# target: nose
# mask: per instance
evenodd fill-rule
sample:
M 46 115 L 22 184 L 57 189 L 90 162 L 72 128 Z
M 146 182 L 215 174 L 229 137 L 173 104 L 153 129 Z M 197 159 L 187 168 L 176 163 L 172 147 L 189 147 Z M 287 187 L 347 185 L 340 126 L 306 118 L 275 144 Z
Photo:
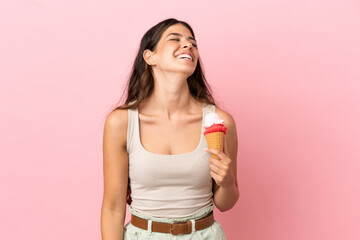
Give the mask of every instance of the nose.
M 193 47 L 191 43 L 188 41 L 184 46 L 184 48 L 188 48 L 186 47 L 192 48 Z

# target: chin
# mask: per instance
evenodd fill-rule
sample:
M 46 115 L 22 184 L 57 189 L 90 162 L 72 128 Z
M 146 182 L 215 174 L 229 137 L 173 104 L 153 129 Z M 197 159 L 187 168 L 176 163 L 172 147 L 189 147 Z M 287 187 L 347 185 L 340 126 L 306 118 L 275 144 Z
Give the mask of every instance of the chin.
M 196 65 L 192 65 L 188 64 L 187 65 L 183 64 L 175 64 L 170 67 L 170 65 L 167 69 L 166 67 L 167 71 L 175 72 L 180 74 L 181 73 L 189 77 L 190 76 L 193 74 L 196 68 Z M 165 70 L 165 68 L 162 69 Z
M 194 70 L 195 72 L 196 66 L 194 66 L 186 65 L 188 66 L 184 65 L 177 68 L 178 69 L 181 71 L 191 73 L 190 75 L 193 74 Z
M 194 70 L 190 70 L 192 71 L 182 71 L 182 72 L 186 77 L 187 78 L 191 76 L 194 72 Z

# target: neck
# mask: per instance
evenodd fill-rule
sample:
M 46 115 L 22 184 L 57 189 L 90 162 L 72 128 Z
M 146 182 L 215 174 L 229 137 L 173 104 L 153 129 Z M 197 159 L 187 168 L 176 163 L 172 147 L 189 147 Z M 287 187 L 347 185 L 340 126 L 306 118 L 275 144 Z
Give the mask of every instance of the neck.
M 152 94 L 147 101 L 146 105 L 151 106 L 151 111 L 154 115 L 158 115 L 167 119 L 170 120 L 179 116 L 187 112 L 195 105 L 195 101 L 191 95 L 189 89 L 187 82 L 187 78 L 182 75 L 178 75 L 174 76 L 161 77 L 157 77 L 154 81 L 154 90 Z

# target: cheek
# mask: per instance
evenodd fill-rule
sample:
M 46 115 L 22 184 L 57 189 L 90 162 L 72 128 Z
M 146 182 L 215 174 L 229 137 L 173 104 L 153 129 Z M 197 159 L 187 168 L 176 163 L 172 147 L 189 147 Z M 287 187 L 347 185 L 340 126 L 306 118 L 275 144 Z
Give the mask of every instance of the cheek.
M 159 54 L 158 57 L 158 61 L 162 62 L 166 62 L 165 63 L 170 60 L 174 60 L 175 58 L 175 52 L 177 51 L 169 48 L 165 49 L 164 50 L 164 51 Z

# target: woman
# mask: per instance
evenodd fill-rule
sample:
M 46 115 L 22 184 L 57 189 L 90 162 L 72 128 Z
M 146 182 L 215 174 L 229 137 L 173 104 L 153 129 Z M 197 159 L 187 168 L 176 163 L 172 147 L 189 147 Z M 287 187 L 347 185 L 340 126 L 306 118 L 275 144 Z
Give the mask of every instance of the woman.
M 200 66 L 200 59 L 194 33 L 187 23 L 172 18 L 163 21 L 148 30 L 141 40 L 140 48 L 134 63 L 133 70 L 128 83 L 128 92 L 125 104 L 113 110 L 108 116 L 105 123 L 103 144 L 104 156 L 104 192 L 101 217 L 102 240 L 140 239 L 226 239 L 224 231 L 213 215 L 214 204 L 221 212 L 231 209 L 238 200 L 239 194 L 236 173 L 237 139 L 235 122 L 230 114 L 216 107 Z M 204 116 L 210 112 L 216 112 L 225 122 L 227 129 L 224 152 L 209 148 L 205 150 L 207 146 L 203 133 Z M 130 206 L 131 221 L 124 226 L 127 202 Z M 217 155 L 220 160 L 211 157 L 212 153 Z

